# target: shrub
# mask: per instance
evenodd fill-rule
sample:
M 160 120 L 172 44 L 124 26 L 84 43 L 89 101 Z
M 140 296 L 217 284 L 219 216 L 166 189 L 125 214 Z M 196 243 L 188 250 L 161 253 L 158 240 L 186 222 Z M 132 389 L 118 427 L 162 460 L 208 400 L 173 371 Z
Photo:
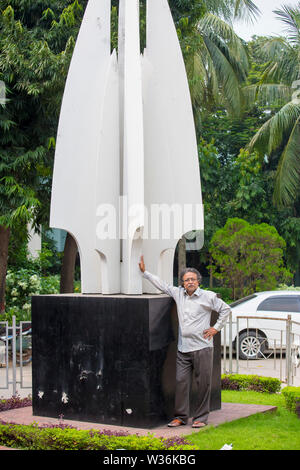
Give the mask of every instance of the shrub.
M 232 290 L 231 288 L 221 287 L 214 287 L 208 289 L 218 294 L 220 294 L 220 298 L 225 302 L 228 304 L 229 304 L 233 301 L 232 298 Z
M 3 319 L 9 321 L 11 321 L 12 314 L 16 316 L 17 321 L 30 321 L 31 317 L 31 296 L 35 294 L 52 294 L 59 292 L 59 276 L 55 275 L 46 277 L 42 277 L 32 270 L 23 268 L 16 271 L 8 270 L 6 278 L 6 313 Z
M 289 387 L 285 387 L 282 391 L 283 396 L 284 396 L 286 408 L 292 411 L 296 412 L 300 419 L 300 387 L 287 386 Z
M 52 427 L 38 426 L 36 424 L 28 425 L 19 425 L 0 422 L 0 442 L 4 445 L 26 449 L 24 448 L 35 450 L 114 450 L 122 448 L 128 450 L 194 450 L 199 449 L 183 438 L 169 439 L 163 439 L 155 437 L 150 434 L 146 436 L 130 435 L 119 435 L 122 433 L 114 433 L 105 431 L 89 430 L 81 430 L 68 426 L 57 425 Z
M 23 407 L 30 406 L 32 405 L 32 402 L 31 397 L 22 398 L 17 394 L 8 399 L 0 399 L 0 412 Z
M 279 284 L 279 287 L 278 285 L 277 290 L 287 290 L 300 291 L 300 286 L 296 286 L 283 284 Z
M 276 228 L 265 223 L 252 225 L 243 219 L 236 218 L 228 219 L 223 228 L 216 231 L 211 240 L 209 249 L 212 259 L 212 269 L 214 277 L 220 280 L 224 286 L 232 288 L 233 299 L 246 296 L 256 291 L 276 289 L 278 282 L 288 282 L 292 279 L 292 275 L 284 266 L 283 259 L 284 251 L 286 244 L 283 238 L 279 236 Z
M 159 449 L 180 450 L 197 449 L 189 441 L 182 437 L 173 437 L 165 439 L 157 439 L 150 435 L 146 439 L 135 435 L 135 440 L 128 434 L 128 431 L 113 431 L 108 429 L 96 430 L 92 429 L 88 431 L 88 436 L 82 431 L 69 424 L 65 424 L 61 415 L 59 423 L 51 425 L 47 424 L 37 425 L 23 426 L 12 423 L 6 423 L 0 420 L 0 441 L 7 445 L 10 443 L 11 446 L 49 449 L 53 449 L 57 448 L 62 449 L 73 448 L 74 450 L 95 448 L 96 449 L 109 439 L 114 438 L 110 445 L 115 446 L 123 446 L 120 448 L 137 449 Z M 18 394 L 8 399 L 4 399 L 0 400 L 0 412 L 32 405 L 31 396 L 21 399 Z M 73 444 L 71 441 L 73 435 L 64 435 L 60 432 L 50 431 L 44 431 L 44 437 L 33 445 L 38 447 L 32 447 L 32 437 L 36 442 L 39 438 L 33 436 L 37 429 L 42 430 L 62 430 L 71 429 L 75 430 Z M 115 439 L 119 437 L 128 438 L 121 442 Z M 109 447 L 105 443 L 105 449 L 110 449 L 116 447 Z M 134 444 L 135 441 L 141 439 L 139 443 Z M 9 430 L 1 426 L 9 426 Z M 90 442 L 90 438 L 95 438 L 93 442 Z M 137 447 L 126 447 L 133 445 Z M 60 444 L 62 447 L 55 447 Z
M 14 314 L 17 322 L 31 320 L 31 295 L 56 294 L 60 292 L 60 275 L 51 275 L 44 277 L 32 269 L 23 268 L 16 271 L 12 270 L 8 270 L 6 278 L 6 310 L 5 314 L 1 316 L 1 321 L 7 321 L 11 322 Z M 80 292 L 81 290 L 80 281 L 74 281 L 74 292 Z
M 281 383 L 279 379 L 275 378 L 267 377 L 263 377 L 255 375 L 223 374 L 221 377 L 221 385 L 222 389 L 233 390 L 251 390 L 260 392 L 273 393 L 279 392 L 281 388 Z
M 129 435 L 127 431 L 118 430 L 114 431 L 106 429 L 82 431 L 69 424 L 65 424 L 61 415 L 59 423 L 51 425 L 47 424 L 38 425 L 34 423 L 28 426 L 5 422 L 0 419 L 0 442 L 5 445 L 14 447 L 49 450 L 57 449 L 62 450 L 112 450 L 120 448 L 131 450 L 147 449 L 156 450 L 181 450 L 198 449 L 187 440 L 181 437 L 174 437 L 166 439 L 155 438 L 149 434 L 148 436 Z M 32 405 L 31 396 L 22 399 L 18 394 L 8 399 L 4 399 L 0 400 L 0 412 Z

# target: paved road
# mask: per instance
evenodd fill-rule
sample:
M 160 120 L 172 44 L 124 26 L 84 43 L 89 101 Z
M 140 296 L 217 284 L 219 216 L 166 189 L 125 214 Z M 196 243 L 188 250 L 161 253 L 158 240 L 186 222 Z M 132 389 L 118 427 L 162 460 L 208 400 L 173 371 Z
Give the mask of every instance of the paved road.
M 285 386 L 286 378 L 286 370 L 285 357 L 281 362 L 280 358 L 272 358 L 268 359 L 254 360 L 249 361 L 241 360 L 238 361 L 238 374 L 254 375 L 270 377 L 278 378 L 283 382 L 283 386 Z M 300 385 L 300 366 L 295 370 L 296 374 L 294 377 L 292 385 L 299 387 Z M 237 361 L 233 357 L 232 364 L 232 371 L 234 374 L 237 370 Z M 229 372 L 229 360 L 227 357 L 225 364 L 225 368 L 226 372 Z M 222 373 L 224 373 L 224 362 L 222 359 Z
M 22 389 L 21 386 L 20 368 L 17 366 L 17 372 L 16 378 L 17 382 L 17 391 L 21 398 L 26 397 L 32 393 L 31 382 L 32 384 L 32 379 L 31 362 L 22 367 L 23 377 L 22 383 L 23 387 Z M 0 397 L 6 398 L 10 398 L 13 394 L 13 388 L 11 383 L 8 389 L 4 389 L 3 387 L 6 387 L 7 384 L 6 367 L 0 367 Z M 12 381 L 12 369 L 10 366 L 9 370 L 8 379 L 9 382 Z

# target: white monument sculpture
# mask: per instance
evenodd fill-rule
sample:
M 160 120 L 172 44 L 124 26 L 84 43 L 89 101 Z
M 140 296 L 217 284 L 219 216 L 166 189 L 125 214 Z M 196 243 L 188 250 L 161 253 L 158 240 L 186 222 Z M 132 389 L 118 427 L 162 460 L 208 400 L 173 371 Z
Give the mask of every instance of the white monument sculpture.
M 140 255 L 144 255 L 147 269 L 169 282 L 173 283 L 173 259 L 176 246 L 182 235 L 193 230 L 203 230 L 203 216 L 197 147 L 191 102 L 184 63 L 176 31 L 167 0 L 147 0 L 146 26 L 146 49 L 140 55 L 139 0 L 119 0 L 119 13 L 118 51 L 111 52 L 110 30 L 111 0 L 89 0 L 81 26 L 69 70 L 62 103 L 57 139 L 54 168 L 50 221 L 51 226 L 69 231 L 76 240 L 80 256 L 82 293 L 123 294 L 154 293 L 155 289 L 141 277 L 138 266 Z

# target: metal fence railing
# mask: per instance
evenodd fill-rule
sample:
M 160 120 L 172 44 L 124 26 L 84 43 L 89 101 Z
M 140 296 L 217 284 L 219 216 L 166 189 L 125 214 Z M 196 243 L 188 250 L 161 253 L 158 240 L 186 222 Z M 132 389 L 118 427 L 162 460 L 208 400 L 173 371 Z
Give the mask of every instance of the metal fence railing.
M 300 322 L 292 321 L 290 314 L 286 318 L 239 316 L 233 320 L 231 315 L 222 331 L 221 338 L 223 351 L 222 358 L 222 373 L 253 373 L 253 364 L 259 362 L 258 375 L 267 375 L 278 378 L 287 385 L 293 385 L 296 378 L 300 384 Z M 18 326 L 14 315 L 11 326 L 6 322 L 0 322 L 0 398 L 2 390 L 10 390 L 14 396 L 18 389 L 31 389 L 31 362 L 32 358 L 31 339 L 31 323 L 22 321 Z M 262 373 L 267 366 L 269 370 Z
M 294 321 L 290 314 L 285 317 L 245 316 L 238 316 L 233 320 L 231 315 L 222 331 L 223 363 L 223 373 L 240 373 L 241 369 L 248 371 L 254 369 L 253 364 L 256 363 L 256 369 L 263 373 L 264 367 L 268 368 L 274 377 L 278 377 L 282 382 L 288 385 L 293 385 L 296 377 L 300 379 L 300 322 Z M 258 366 L 256 361 L 261 361 Z
M 5 390 L 12 389 L 12 394 L 16 396 L 17 390 L 17 386 L 22 389 L 31 389 L 31 377 L 30 382 L 27 386 L 24 380 L 24 367 L 31 363 L 32 358 L 31 337 L 31 322 L 21 321 L 17 326 L 15 315 L 12 318 L 12 324 L 10 327 L 8 322 L 0 322 L 0 376 L 0 397 L 1 395 L 1 390 Z

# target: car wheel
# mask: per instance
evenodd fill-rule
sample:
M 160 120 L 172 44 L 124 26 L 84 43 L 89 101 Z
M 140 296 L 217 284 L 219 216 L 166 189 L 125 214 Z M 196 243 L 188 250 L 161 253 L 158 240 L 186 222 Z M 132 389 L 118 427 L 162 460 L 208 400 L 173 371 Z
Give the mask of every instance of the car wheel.
M 266 338 L 258 335 L 255 331 L 246 331 L 239 335 L 239 359 L 251 360 L 258 359 L 264 356 L 263 354 L 266 349 Z

